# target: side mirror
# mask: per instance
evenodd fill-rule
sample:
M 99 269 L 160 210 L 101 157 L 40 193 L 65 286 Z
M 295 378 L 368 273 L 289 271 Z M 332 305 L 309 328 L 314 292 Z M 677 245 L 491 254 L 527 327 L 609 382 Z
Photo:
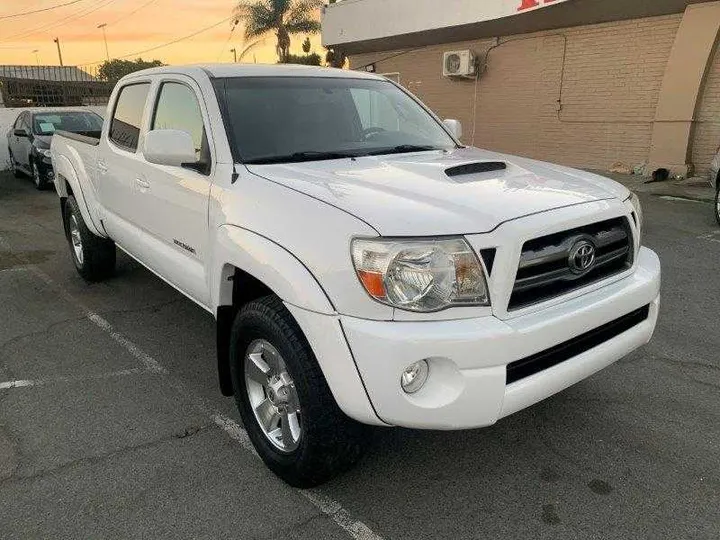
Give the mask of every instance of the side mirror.
M 462 139 L 461 138 L 463 134 L 462 126 L 461 122 L 455 119 L 446 119 L 442 122 L 448 130 L 458 139 Z
M 193 163 L 197 161 L 196 153 L 192 137 L 187 132 L 169 129 L 150 130 L 146 135 L 144 140 L 143 153 L 148 162 L 160 165 L 179 166 L 189 163 Z
M 28 137 L 28 135 L 27 131 L 23 128 L 18 128 L 14 130 L 14 136 L 19 137 Z

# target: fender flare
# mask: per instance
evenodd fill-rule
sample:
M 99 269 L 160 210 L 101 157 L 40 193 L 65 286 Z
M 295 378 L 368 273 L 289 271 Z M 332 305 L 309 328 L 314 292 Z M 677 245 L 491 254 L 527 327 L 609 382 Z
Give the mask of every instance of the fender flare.
M 313 275 L 298 259 L 278 244 L 259 234 L 237 226 L 223 225 L 217 229 L 216 242 L 212 253 L 210 279 L 211 305 L 215 307 L 216 320 L 217 358 L 219 382 L 222 394 L 228 396 L 234 394 L 230 377 L 229 352 L 230 332 L 237 308 L 234 304 L 233 294 L 235 270 L 239 269 L 250 275 L 276 294 L 289 305 L 299 305 L 318 312 L 330 314 L 335 312 L 334 307 Z
M 237 226 L 223 225 L 218 230 L 212 277 L 217 281 L 212 285 L 213 303 L 216 307 L 217 318 L 217 337 L 218 371 L 221 391 L 225 395 L 233 395 L 233 389 L 230 377 L 229 352 L 230 330 L 234 316 L 232 302 L 233 284 L 231 280 L 236 268 L 248 273 L 267 287 L 283 301 L 305 335 L 316 356 L 319 366 L 338 405 L 348 416 L 362 422 L 377 425 L 386 425 L 374 412 L 341 326 L 333 303 L 316 277 L 307 266 L 289 251 L 270 239 L 255 232 Z
M 90 211 L 83 189 L 75 168 L 66 155 L 59 155 L 53 162 L 53 167 L 55 171 L 55 184 L 56 190 L 60 198 L 67 198 L 69 194 L 63 180 L 69 185 L 76 200 L 84 221 L 87 226 L 95 235 L 105 238 L 108 236 L 102 228 L 97 226 Z
M 217 232 L 215 250 L 213 254 L 213 270 L 211 276 L 212 306 L 232 305 L 232 278 L 235 268 L 245 271 L 264 284 L 286 303 L 321 314 L 336 314 L 335 307 L 317 279 L 307 267 L 289 251 L 270 239 L 247 229 L 231 225 L 222 225 Z

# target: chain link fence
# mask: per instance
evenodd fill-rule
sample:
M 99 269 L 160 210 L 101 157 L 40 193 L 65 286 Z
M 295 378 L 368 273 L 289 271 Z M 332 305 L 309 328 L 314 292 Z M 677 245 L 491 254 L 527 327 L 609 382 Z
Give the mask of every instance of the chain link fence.
M 115 84 L 101 80 L 98 76 L 98 66 L 50 66 L 0 65 L 0 107 L 55 107 L 105 105 Z

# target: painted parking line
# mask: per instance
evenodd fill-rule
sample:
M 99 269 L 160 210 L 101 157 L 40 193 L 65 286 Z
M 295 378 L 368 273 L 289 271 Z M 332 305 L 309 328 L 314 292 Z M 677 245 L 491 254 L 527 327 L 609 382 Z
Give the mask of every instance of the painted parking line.
M 73 383 L 107 379 L 118 378 L 128 376 L 152 373 L 149 369 L 138 368 L 87 376 L 82 376 L 66 377 L 62 376 L 29 380 L 23 379 L 0 382 L 0 390 L 8 390 L 20 388 L 25 388 L 64 383 Z
M 705 234 L 706 235 L 702 235 L 695 237 L 698 239 L 716 243 L 720 243 L 720 231 L 716 231 Z
M 245 429 L 232 419 L 216 410 L 202 398 L 192 393 L 180 379 L 172 375 L 155 359 L 113 328 L 111 324 L 97 313 L 91 310 L 56 282 L 36 265 L 28 263 L 26 268 L 50 287 L 65 300 L 79 308 L 89 320 L 105 332 L 117 343 L 127 350 L 144 367 L 139 371 L 159 374 L 166 379 L 167 384 L 186 399 L 190 400 L 194 407 L 206 415 L 225 433 L 232 439 L 239 443 L 241 447 L 257 456 Z M 338 502 L 323 493 L 322 489 L 317 488 L 311 491 L 289 488 L 306 499 L 321 512 L 330 518 L 354 540 L 383 540 L 381 536 L 372 531 L 365 523 L 356 519 Z M 10 246 L 4 238 L 0 236 L 0 247 L 10 250 Z
M 659 197 L 660 198 L 664 200 L 673 201 L 687 202 L 696 203 L 707 203 L 707 201 L 705 201 L 689 198 L 677 196 L 664 195 Z

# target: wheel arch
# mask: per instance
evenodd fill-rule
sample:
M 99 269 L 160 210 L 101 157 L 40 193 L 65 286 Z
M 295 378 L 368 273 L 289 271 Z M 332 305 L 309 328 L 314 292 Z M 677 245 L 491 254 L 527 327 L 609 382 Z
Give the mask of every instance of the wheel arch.
M 73 195 L 77 202 L 84 221 L 89 229 L 98 236 L 103 237 L 108 237 L 104 230 L 96 225 L 91 212 L 76 171 L 72 164 L 65 155 L 59 155 L 54 163 L 55 180 L 54 181 L 57 193 L 61 200 L 61 209 L 64 209 L 64 201 L 68 196 Z
M 235 316 L 242 306 L 255 299 L 272 294 L 278 296 L 283 302 L 305 309 L 324 314 L 334 314 L 336 309 L 315 277 L 306 266 L 287 250 L 271 240 L 254 232 L 234 226 L 221 226 L 218 231 L 214 260 L 215 264 L 212 274 L 215 278 L 212 286 L 213 302 L 216 313 L 216 327 L 218 373 L 221 392 L 225 395 L 232 395 L 233 391 L 229 366 L 229 350 L 230 332 Z

